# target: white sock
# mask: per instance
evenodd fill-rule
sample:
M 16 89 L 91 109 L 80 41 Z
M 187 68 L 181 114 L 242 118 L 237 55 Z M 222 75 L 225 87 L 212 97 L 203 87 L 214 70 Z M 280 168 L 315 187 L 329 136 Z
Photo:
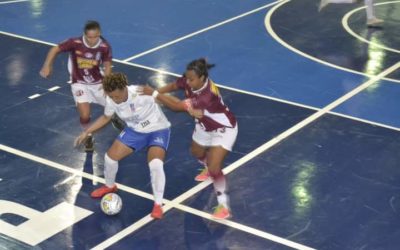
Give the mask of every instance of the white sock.
M 221 170 L 220 172 L 215 175 L 211 176 L 213 177 L 213 184 L 217 197 L 218 204 L 222 205 L 227 208 L 229 207 L 228 202 L 228 196 L 226 193 L 226 180 L 224 175 Z
M 367 20 L 369 20 L 375 18 L 374 13 L 373 4 L 373 0 L 364 0 L 365 6 L 366 6 L 366 10 Z
M 107 187 L 111 187 L 115 185 L 116 173 L 117 175 L 118 167 L 118 161 L 116 161 L 110 158 L 106 152 L 104 159 L 104 173 L 106 184 Z
M 150 174 L 152 187 L 155 203 L 161 205 L 162 203 L 165 186 L 166 181 L 165 174 L 163 168 L 163 163 L 164 162 L 159 159 L 154 159 L 149 162 Z

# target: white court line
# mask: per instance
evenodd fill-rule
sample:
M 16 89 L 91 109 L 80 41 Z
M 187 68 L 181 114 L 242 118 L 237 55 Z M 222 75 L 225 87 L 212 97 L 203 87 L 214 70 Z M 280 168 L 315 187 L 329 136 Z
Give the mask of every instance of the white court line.
M 226 20 L 208 27 L 192 33 L 181 37 L 169 42 L 149 50 L 143 52 L 125 59 L 122 61 L 129 61 L 143 56 L 171 45 L 199 34 L 215 28 L 228 23 L 236 20 L 254 13 L 267 8 L 282 1 L 283 0 L 278 0 L 280 1 L 273 2 L 255 9 L 244 13 L 235 17 Z
M 382 49 L 396 53 L 400 53 L 400 50 L 398 50 L 384 46 L 384 45 L 372 42 L 364 38 L 357 34 L 349 27 L 348 23 L 348 19 L 356 12 L 366 8 L 366 6 L 364 6 L 355 9 L 349 12 L 343 17 L 342 21 L 342 25 L 347 32 L 351 35 L 359 40 L 364 42 L 366 43 Z M 374 4 L 374 6 L 390 4 L 395 3 L 399 3 L 400 1 L 392 1 L 388 2 L 385 2 Z
M 55 86 L 53 87 L 48 89 L 48 91 L 52 92 L 56 90 L 62 88 L 59 86 Z
M 24 2 L 31 1 L 29 0 L 15 0 L 11 1 L 8 1 L 0 2 L 0 6 L 2 4 L 8 4 L 13 3 Z
M 166 212 L 173 208 L 181 210 L 234 228 L 256 236 L 298 249 L 311 250 L 313 249 L 280 237 L 279 237 L 257 229 L 252 228 L 242 224 L 226 220 L 214 220 L 211 215 L 202 211 L 177 203 L 182 202 L 199 191 L 211 184 L 210 180 L 199 184 L 172 201 L 164 199 L 163 201 L 166 205 L 162 208 Z M 75 176 L 81 176 L 87 179 L 90 179 L 105 184 L 104 178 L 99 177 L 52 161 L 25 152 L 2 144 L 0 144 L 0 150 L 19 156 L 24 158 L 74 175 Z M 141 219 L 93 248 L 96 249 L 103 249 L 113 244 L 140 228 L 153 220 L 149 214 Z M 119 189 L 146 199 L 153 200 L 153 195 L 147 193 L 119 183 L 117 183 Z
M 33 99 L 37 98 L 41 96 L 40 94 L 36 94 L 32 95 L 27 98 L 32 99 Z
M 282 99 L 270 96 L 256 93 L 235 88 L 226 86 L 219 84 L 216 85 L 221 88 L 226 89 L 237 92 L 259 97 L 266 99 L 272 100 L 283 103 L 289 104 L 295 106 L 306 108 L 313 110 L 320 110 L 320 108 L 302 104 L 300 103 L 289 101 Z M 127 62 L 116 59 L 113 59 L 113 61 L 123 64 L 145 69 L 159 73 L 173 76 L 178 77 L 182 75 L 146 66 L 130 62 Z M 329 112 L 329 113 L 350 119 L 359 121 L 365 123 L 383 127 L 386 128 L 393 129 L 398 131 L 398 129 L 394 127 L 389 126 L 385 124 L 375 122 L 347 115 L 334 112 Z M 0 35 L 1 34 L 21 39 L 43 44 L 53 46 L 57 45 L 52 43 L 51 43 L 14 34 L 6 32 L 0 31 Z M 385 80 L 389 80 L 390 79 L 382 78 Z
M 271 8 L 271 9 L 267 14 L 265 18 L 265 26 L 269 34 L 279 43 L 283 46 L 296 53 L 304 57 L 324 65 L 341 70 L 352 73 L 369 77 L 373 77 L 373 75 L 368 74 L 340 66 L 336 65 L 312 56 L 301 51 L 293 47 L 284 41 L 276 34 L 271 25 L 271 18 L 274 12 L 282 6 L 287 3 L 291 1 L 290 0 L 286 0 Z M 400 80 L 389 78 L 384 78 L 382 79 L 387 80 L 393 82 L 400 83 Z

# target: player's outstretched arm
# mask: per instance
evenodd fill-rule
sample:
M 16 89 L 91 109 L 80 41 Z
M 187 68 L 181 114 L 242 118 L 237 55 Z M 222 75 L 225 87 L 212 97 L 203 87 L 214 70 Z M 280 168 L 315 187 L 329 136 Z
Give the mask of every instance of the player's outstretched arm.
M 175 82 L 171 83 L 170 83 L 156 90 L 160 93 L 168 93 L 173 92 L 179 89 L 178 88 L 178 87 L 176 83 Z
M 60 51 L 59 47 L 57 46 L 53 46 L 49 51 L 46 58 L 41 70 L 39 72 L 42 77 L 46 78 L 51 75 L 52 71 L 53 63 L 57 55 Z
M 112 116 L 101 115 L 89 128 L 88 128 L 84 131 L 75 139 L 74 144 L 75 147 L 81 144 L 86 140 L 89 135 L 97 131 L 103 127 L 111 121 Z

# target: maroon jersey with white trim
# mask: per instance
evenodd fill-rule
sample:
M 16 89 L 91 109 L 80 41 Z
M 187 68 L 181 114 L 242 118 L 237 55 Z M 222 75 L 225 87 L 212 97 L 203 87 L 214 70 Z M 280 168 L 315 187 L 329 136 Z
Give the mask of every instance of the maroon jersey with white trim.
M 101 37 L 98 43 L 93 47 L 88 47 L 85 43 L 82 37 L 71 38 L 57 45 L 62 52 L 70 52 L 70 63 L 72 67 L 70 71 L 72 83 L 94 84 L 98 84 L 102 82 L 103 77 L 100 70 L 100 66 L 103 62 L 112 60 L 112 52 L 111 47 L 105 39 Z
M 207 131 L 212 131 L 219 128 L 226 127 L 232 127 L 236 126 L 236 119 L 232 112 L 228 108 L 224 103 L 218 88 L 215 83 L 208 79 L 207 82 L 201 89 L 194 90 L 188 85 L 185 77 L 180 77 L 176 82 L 177 86 L 185 91 L 185 96 L 191 102 L 191 106 L 195 109 L 199 109 L 203 110 L 203 117 L 200 119 L 196 119 L 205 129 Z

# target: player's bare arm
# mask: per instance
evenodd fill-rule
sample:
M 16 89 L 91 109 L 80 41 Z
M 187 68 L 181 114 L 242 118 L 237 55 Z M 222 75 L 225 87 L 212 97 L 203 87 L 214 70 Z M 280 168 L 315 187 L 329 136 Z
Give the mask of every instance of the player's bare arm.
M 87 139 L 89 135 L 95 132 L 103 127 L 111 121 L 112 116 L 110 116 L 102 115 L 88 128 L 84 131 L 76 138 L 74 142 L 74 146 L 77 146 L 81 144 Z
M 164 93 L 168 93 L 173 92 L 179 89 L 178 88 L 178 87 L 176 83 L 174 82 L 172 83 L 170 83 L 156 90 L 158 91 L 158 92 L 163 94 Z
M 110 75 L 112 71 L 112 62 L 110 61 L 105 61 L 104 63 L 103 61 L 104 71 L 105 76 Z
M 59 47 L 57 46 L 53 46 L 49 51 L 46 58 L 41 70 L 39 72 L 42 77 L 46 78 L 51 75 L 53 63 L 57 55 L 60 51 Z

